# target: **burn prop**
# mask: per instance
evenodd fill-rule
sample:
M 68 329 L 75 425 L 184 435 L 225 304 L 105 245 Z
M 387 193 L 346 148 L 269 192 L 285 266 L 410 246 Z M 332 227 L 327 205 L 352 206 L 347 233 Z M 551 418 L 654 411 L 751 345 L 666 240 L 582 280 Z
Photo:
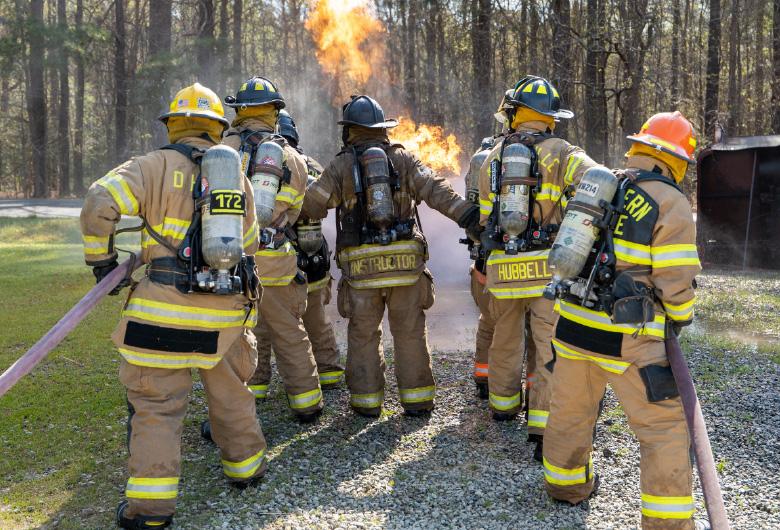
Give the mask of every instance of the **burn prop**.
M 94 287 L 34 345 L 0 376 L 0 397 L 10 390 L 20 379 L 26 375 L 50 353 L 91 311 L 126 275 L 130 274 L 141 265 L 140 256 L 136 255 L 123 262 L 99 283 Z

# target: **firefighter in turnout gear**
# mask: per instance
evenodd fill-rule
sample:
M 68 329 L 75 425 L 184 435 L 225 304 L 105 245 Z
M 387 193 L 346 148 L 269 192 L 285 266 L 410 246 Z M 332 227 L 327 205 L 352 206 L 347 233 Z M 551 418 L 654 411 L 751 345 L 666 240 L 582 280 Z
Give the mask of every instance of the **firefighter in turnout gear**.
M 480 238 L 486 253 L 486 288 L 490 295 L 489 306 L 495 329 L 488 355 L 489 375 L 489 403 L 495 420 L 514 419 L 522 407 L 522 371 L 526 314 L 530 316 L 530 327 L 535 353 L 529 364 L 528 380 L 533 380 L 528 397 L 528 424 L 529 440 L 537 443 L 535 458 L 541 461 L 541 443 L 549 413 L 551 371 L 546 367 L 552 359 L 550 343 L 554 322 L 553 303 L 541 296 L 550 276 L 547 266 L 547 256 L 560 222 L 570 189 L 587 169 L 595 164 L 583 150 L 553 135 L 556 120 L 572 118 L 571 111 L 561 109 L 558 91 L 545 79 L 529 76 L 519 81 L 510 94 L 506 95 L 496 116 L 508 126 L 508 132 L 491 151 L 481 169 L 479 183 L 480 220 L 485 229 Z
M 146 274 L 131 291 L 112 339 L 121 353 L 120 380 L 127 389 L 129 473 L 125 497 L 117 511 L 117 524 L 128 529 L 162 528 L 171 525 L 178 493 L 182 424 L 192 383 L 191 369 L 198 368 L 206 393 L 214 438 L 220 448 L 223 470 L 228 479 L 242 486 L 264 473 L 266 444 L 255 413 L 254 398 L 244 383 L 256 366 L 256 352 L 243 346 L 255 342 L 251 330 L 256 318 L 253 302 L 259 295 L 252 257 L 258 248 L 254 234 L 255 215 L 250 183 L 240 175 L 236 151 L 217 145 L 228 123 L 217 95 L 197 83 L 180 91 L 160 119 L 166 124 L 171 144 L 120 165 L 90 186 L 81 214 L 85 257 L 100 282 L 117 264 L 117 252 L 113 245 L 116 226 L 122 216 L 140 216 L 145 225 L 141 235 L 142 259 L 147 265 Z M 215 275 L 205 274 L 200 266 L 198 279 L 190 283 L 193 261 L 203 258 Z M 230 263 L 217 264 L 216 253 L 224 251 L 232 256 Z
M 294 227 L 297 238 L 298 263 L 301 268 L 306 274 L 308 295 L 306 310 L 302 318 L 305 329 L 311 342 L 314 356 L 319 374 L 320 385 L 323 390 L 335 388 L 341 385 L 344 377 L 344 368 L 339 361 L 339 352 L 332 323 L 325 311 L 325 306 L 330 303 L 332 284 L 330 273 L 330 254 L 327 242 L 322 235 L 321 220 L 311 221 L 299 218 Z M 256 330 L 258 342 L 258 372 L 262 377 L 255 381 L 257 398 L 265 398 L 271 375 L 271 359 L 272 343 L 265 325 L 262 321 Z M 311 157 L 305 154 L 299 145 L 299 134 L 292 117 L 284 110 L 280 110 L 277 126 L 278 133 L 305 158 L 309 181 L 318 178 L 324 169 Z
M 281 136 L 275 134 L 278 113 L 286 104 L 273 82 L 261 77 L 253 77 L 242 84 L 235 97 L 227 96 L 224 102 L 235 109 L 236 116 L 223 142 L 239 151 L 242 161 L 242 169 L 250 179 L 254 192 L 258 218 L 257 235 L 260 247 L 257 253 L 257 266 L 264 291 L 260 306 L 260 317 L 271 339 L 290 407 L 300 422 L 314 421 L 321 412 L 323 404 L 317 369 L 310 342 L 302 320 L 307 305 L 307 283 L 305 273 L 298 268 L 297 255 L 293 242 L 295 235 L 292 229 L 299 216 L 307 181 L 306 163 L 299 153 Z M 265 361 L 249 382 L 249 388 L 258 396 L 263 397 L 267 392 L 270 375 Z
M 425 321 L 425 312 L 434 302 L 434 290 L 432 276 L 425 266 L 427 245 L 416 215 L 416 204 L 422 201 L 475 234 L 478 223 L 478 209 L 454 192 L 448 182 L 434 173 L 400 145 L 390 143 L 387 130 L 398 125 L 396 120 L 386 120 L 382 108 L 370 96 L 355 96 L 344 106 L 342 118 L 344 147 L 307 191 L 303 212 L 308 219 L 320 219 L 326 216 L 328 209 L 337 208 L 337 262 L 343 273 L 338 288 L 338 310 L 348 321 L 348 345 L 346 379 L 351 395 L 350 404 L 357 413 L 368 416 L 379 416 L 384 401 L 385 365 L 381 341 L 381 326 L 386 307 L 394 341 L 395 369 L 401 403 L 407 415 L 423 415 L 433 409 L 435 392 Z
M 611 215 L 598 233 L 587 263 L 577 277 L 563 281 L 567 288 L 557 290 L 559 318 L 553 342 L 556 358 L 554 366 L 554 391 L 544 446 L 544 472 L 547 492 L 556 499 L 576 503 L 588 498 L 597 482 L 591 458 L 593 430 L 604 391 L 608 382 L 619 400 L 640 443 L 642 525 L 644 529 L 694 529 L 690 443 L 684 412 L 664 346 L 664 336 L 691 322 L 694 314 L 694 278 L 701 270 L 695 243 L 695 226 L 690 205 L 679 187 L 693 158 L 696 142 L 691 124 L 679 112 L 655 114 L 643 126 L 639 133 L 628 137 L 632 144 L 626 155 L 626 169 L 593 177 L 616 176 Z M 589 211 L 573 202 L 567 211 L 562 233 L 571 219 Z M 598 193 L 588 172 L 580 186 L 585 194 Z M 567 264 L 555 248 L 549 265 L 564 269 Z

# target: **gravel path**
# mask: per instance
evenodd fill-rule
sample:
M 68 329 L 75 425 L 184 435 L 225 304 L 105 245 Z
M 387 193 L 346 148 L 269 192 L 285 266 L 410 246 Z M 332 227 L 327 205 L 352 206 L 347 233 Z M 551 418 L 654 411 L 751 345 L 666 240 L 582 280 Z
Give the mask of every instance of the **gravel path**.
M 612 394 L 608 394 L 607 406 L 599 424 L 594 461 L 603 478 L 600 493 L 584 507 L 569 507 L 549 501 L 543 490 L 540 466 L 532 460 L 523 422 L 497 424 L 490 419 L 484 403 L 475 397 L 468 374 L 472 363 L 468 353 L 435 353 L 434 366 L 438 384 L 437 407 L 430 420 L 403 418 L 390 366 L 388 374 L 388 414 L 377 421 L 361 418 L 349 412 L 346 389 L 326 392 L 327 410 L 318 425 L 303 428 L 292 421 L 277 383 L 272 400 L 257 407 L 271 449 L 269 471 L 260 487 L 239 492 L 224 486 L 214 448 L 199 440 L 193 428 L 186 429 L 183 495 L 177 517 L 177 528 L 283 529 L 294 528 L 635 528 L 639 527 L 638 446 Z M 780 456 L 777 451 L 780 434 L 780 368 L 765 355 L 746 349 L 724 352 L 699 345 L 690 356 L 712 437 L 713 448 L 720 467 L 726 505 L 734 528 L 780 528 Z M 192 409 L 203 411 L 202 393 L 198 392 Z M 698 516 L 705 515 L 701 498 L 697 492 Z

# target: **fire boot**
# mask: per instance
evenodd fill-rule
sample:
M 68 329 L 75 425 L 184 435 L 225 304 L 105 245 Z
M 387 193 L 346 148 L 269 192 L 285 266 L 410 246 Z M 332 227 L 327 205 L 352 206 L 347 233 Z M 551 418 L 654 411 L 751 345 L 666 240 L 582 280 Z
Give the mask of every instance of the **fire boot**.
M 403 414 L 408 417 L 430 417 L 432 412 L 433 408 L 428 409 L 415 409 L 411 410 L 405 408 Z
M 201 423 L 200 430 L 201 437 L 211 443 L 215 443 L 212 437 L 211 425 L 209 420 L 205 420 Z
M 492 417 L 494 421 L 504 422 L 505 421 L 511 421 L 516 419 L 519 413 L 509 413 L 505 412 L 493 411 L 492 413 Z
M 119 528 L 134 530 L 148 530 L 166 528 L 172 524 L 173 516 L 143 516 L 139 515 L 132 519 L 126 518 L 124 514 L 128 506 L 128 501 L 124 500 L 118 505 L 116 513 L 116 523 Z
M 528 434 L 528 443 L 535 443 L 535 447 L 533 457 L 534 460 L 541 463 L 543 462 L 543 436 L 538 434 Z
M 303 413 L 299 413 L 294 415 L 297 420 L 300 424 L 309 424 L 314 422 L 318 419 L 322 412 L 322 409 L 318 409 L 310 412 Z
M 587 502 L 594 497 L 597 496 L 600 485 L 600 476 L 597 472 L 593 476 L 593 488 L 589 496 L 585 499 L 579 502 L 574 503 L 567 501 L 553 498 L 553 501 L 559 504 L 570 506 L 581 506 L 585 507 Z
M 485 400 L 489 398 L 489 391 L 487 382 L 477 382 L 476 384 L 477 396 L 481 399 Z

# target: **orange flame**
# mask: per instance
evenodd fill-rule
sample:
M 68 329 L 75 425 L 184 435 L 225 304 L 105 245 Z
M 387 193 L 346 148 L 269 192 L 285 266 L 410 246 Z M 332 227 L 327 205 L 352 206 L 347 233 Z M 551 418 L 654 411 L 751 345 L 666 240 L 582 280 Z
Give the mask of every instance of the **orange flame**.
M 330 78 L 333 84 L 331 92 L 335 105 L 341 105 L 352 94 L 365 92 L 367 88 L 377 89 L 387 85 L 386 72 L 386 28 L 375 16 L 369 0 L 310 0 L 310 9 L 305 26 L 312 36 L 316 46 L 316 55 L 323 72 Z M 408 119 L 401 119 L 398 127 L 390 131 L 393 140 L 401 143 L 432 169 L 437 171 L 448 170 L 459 175 L 461 149 L 454 134 L 445 135 L 441 127 L 432 125 L 418 124 Z
M 417 124 L 410 119 L 400 117 L 398 127 L 390 130 L 390 135 L 393 141 L 403 144 L 405 148 L 413 152 L 427 165 L 435 171 L 449 170 L 456 175 L 460 175 L 460 157 L 462 150 L 453 134 L 445 135 L 441 127 L 433 125 Z

